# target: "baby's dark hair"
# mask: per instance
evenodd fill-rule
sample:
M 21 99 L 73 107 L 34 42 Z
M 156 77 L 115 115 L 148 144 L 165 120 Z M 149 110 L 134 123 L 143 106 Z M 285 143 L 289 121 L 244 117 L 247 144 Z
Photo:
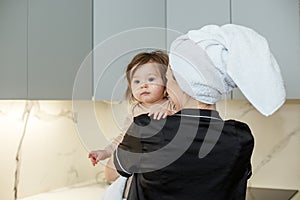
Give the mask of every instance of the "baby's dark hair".
M 126 72 L 126 77 L 128 85 L 128 87 L 126 93 L 126 97 L 129 101 L 131 103 L 137 102 L 133 96 L 131 86 L 131 82 L 132 76 L 139 67 L 139 66 L 143 65 L 147 63 L 157 63 L 159 67 L 159 71 L 161 75 L 162 81 L 163 79 L 163 83 L 165 86 L 167 81 L 166 77 L 166 73 L 169 62 L 169 59 L 168 54 L 163 51 L 157 50 L 159 51 L 146 52 L 142 52 L 134 56 L 130 63 L 127 65 Z

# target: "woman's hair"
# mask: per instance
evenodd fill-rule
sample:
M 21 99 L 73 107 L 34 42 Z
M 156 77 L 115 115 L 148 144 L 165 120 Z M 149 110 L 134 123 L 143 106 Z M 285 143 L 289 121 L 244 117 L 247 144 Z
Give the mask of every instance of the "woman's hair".
M 132 93 L 131 84 L 132 77 L 135 72 L 139 67 L 139 66 L 143 65 L 147 63 L 157 63 L 158 65 L 160 74 L 163 81 L 164 86 L 166 85 L 166 81 L 167 81 L 166 77 L 166 73 L 169 62 L 169 58 L 167 54 L 165 52 L 161 51 L 154 51 L 150 52 L 142 52 L 136 55 L 127 66 L 126 71 L 126 75 L 128 86 L 126 93 L 126 97 L 129 101 L 131 103 L 136 103 L 136 101 Z

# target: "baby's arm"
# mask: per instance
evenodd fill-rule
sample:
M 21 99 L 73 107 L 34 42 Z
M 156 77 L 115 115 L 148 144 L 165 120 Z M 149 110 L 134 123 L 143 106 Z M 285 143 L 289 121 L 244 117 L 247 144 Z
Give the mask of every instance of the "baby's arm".
M 110 157 L 111 155 L 111 153 L 104 149 L 103 150 L 102 149 L 98 150 L 92 151 L 88 154 L 88 159 L 89 157 L 94 167 L 100 160 L 103 160 Z
M 114 138 L 112 142 L 103 149 L 92 151 L 88 154 L 88 156 L 90 159 L 94 167 L 100 160 L 104 160 L 111 157 L 112 154 L 117 147 L 120 142 L 122 141 L 124 134 L 125 133 L 121 133 L 115 138 Z
M 111 157 L 113 153 L 119 144 L 123 139 L 124 135 L 130 124 L 132 120 L 130 120 L 130 117 L 129 117 L 125 119 L 124 125 L 121 131 L 122 131 L 118 136 L 114 138 L 110 144 L 109 144 L 103 149 L 92 151 L 88 154 L 88 157 L 91 161 L 94 167 L 100 160 L 104 160 Z

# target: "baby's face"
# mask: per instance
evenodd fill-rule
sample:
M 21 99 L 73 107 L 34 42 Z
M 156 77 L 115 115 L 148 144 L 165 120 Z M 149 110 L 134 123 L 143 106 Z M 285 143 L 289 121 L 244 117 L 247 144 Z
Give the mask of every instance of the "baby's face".
M 138 101 L 146 105 L 149 105 L 158 103 L 162 100 L 164 99 L 164 93 L 165 87 L 160 73 L 158 64 L 156 63 L 146 63 L 146 64 L 139 66 L 138 67 L 132 76 L 131 83 L 131 87 L 134 98 Z

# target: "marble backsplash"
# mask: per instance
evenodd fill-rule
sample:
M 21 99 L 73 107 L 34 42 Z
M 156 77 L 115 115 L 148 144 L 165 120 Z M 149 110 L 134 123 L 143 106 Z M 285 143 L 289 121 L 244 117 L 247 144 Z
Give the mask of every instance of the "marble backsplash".
M 298 156 L 300 152 L 300 100 L 289 100 L 276 112 L 273 115 L 266 117 L 262 115 L 245 100 L 234 100 L 219 103 L 220 113 L 224 119 L 237 119 L 246 123 L 250 126 L 255 139 L 255 146 L 252 161 L 252 166 L 253 174 L 249 182 L 249 186 L 260 187 L 295 189 L 300 189 L 300 157 Z
M 90 102 L 76 102 L 75 107 L 72 101 L 0 101 L 0 154 L 1 158 L 0 173 L 0 186 L 1 190 L 0 199 L 10 200 L 24 197 L 76 184 L 88 184 L 103 181 L 103 164 L 93 167 L 87 157 L 88 151 L 106 145 L 111 138 L 119 134 L 122 121 L 126 114 L 126 103 Z M 294 189 L 300 189 L 300 146 L 300 100 L 288 100 L 283 107 L 271 116 L 266 117 L 257 112 L 246 100 L 229 100 L 218 103 L 217 107 L 223 119 L 235 119 L 246 122 L 250 127 L 255 138 L 255 147 L 252 159 L 253 167 L 253 174 L 249 182 L 249 186 Z M 90 110 L 89 114 L 84 112 Z
M 84 148 L 77 133 L 76 126 L 76 121 L 72 111 L 72 105 L 71 101 L 0 101 L 0 155 L 1 159 L 0 172 L 0 186 L 1 190 L 0 195 L 0 199 L 10 200 L 24 197 L 76 184 L 91 184 L 96 182 L 103 181 L 103 165 L 93 167 L 87 158 L 88 150 Z

